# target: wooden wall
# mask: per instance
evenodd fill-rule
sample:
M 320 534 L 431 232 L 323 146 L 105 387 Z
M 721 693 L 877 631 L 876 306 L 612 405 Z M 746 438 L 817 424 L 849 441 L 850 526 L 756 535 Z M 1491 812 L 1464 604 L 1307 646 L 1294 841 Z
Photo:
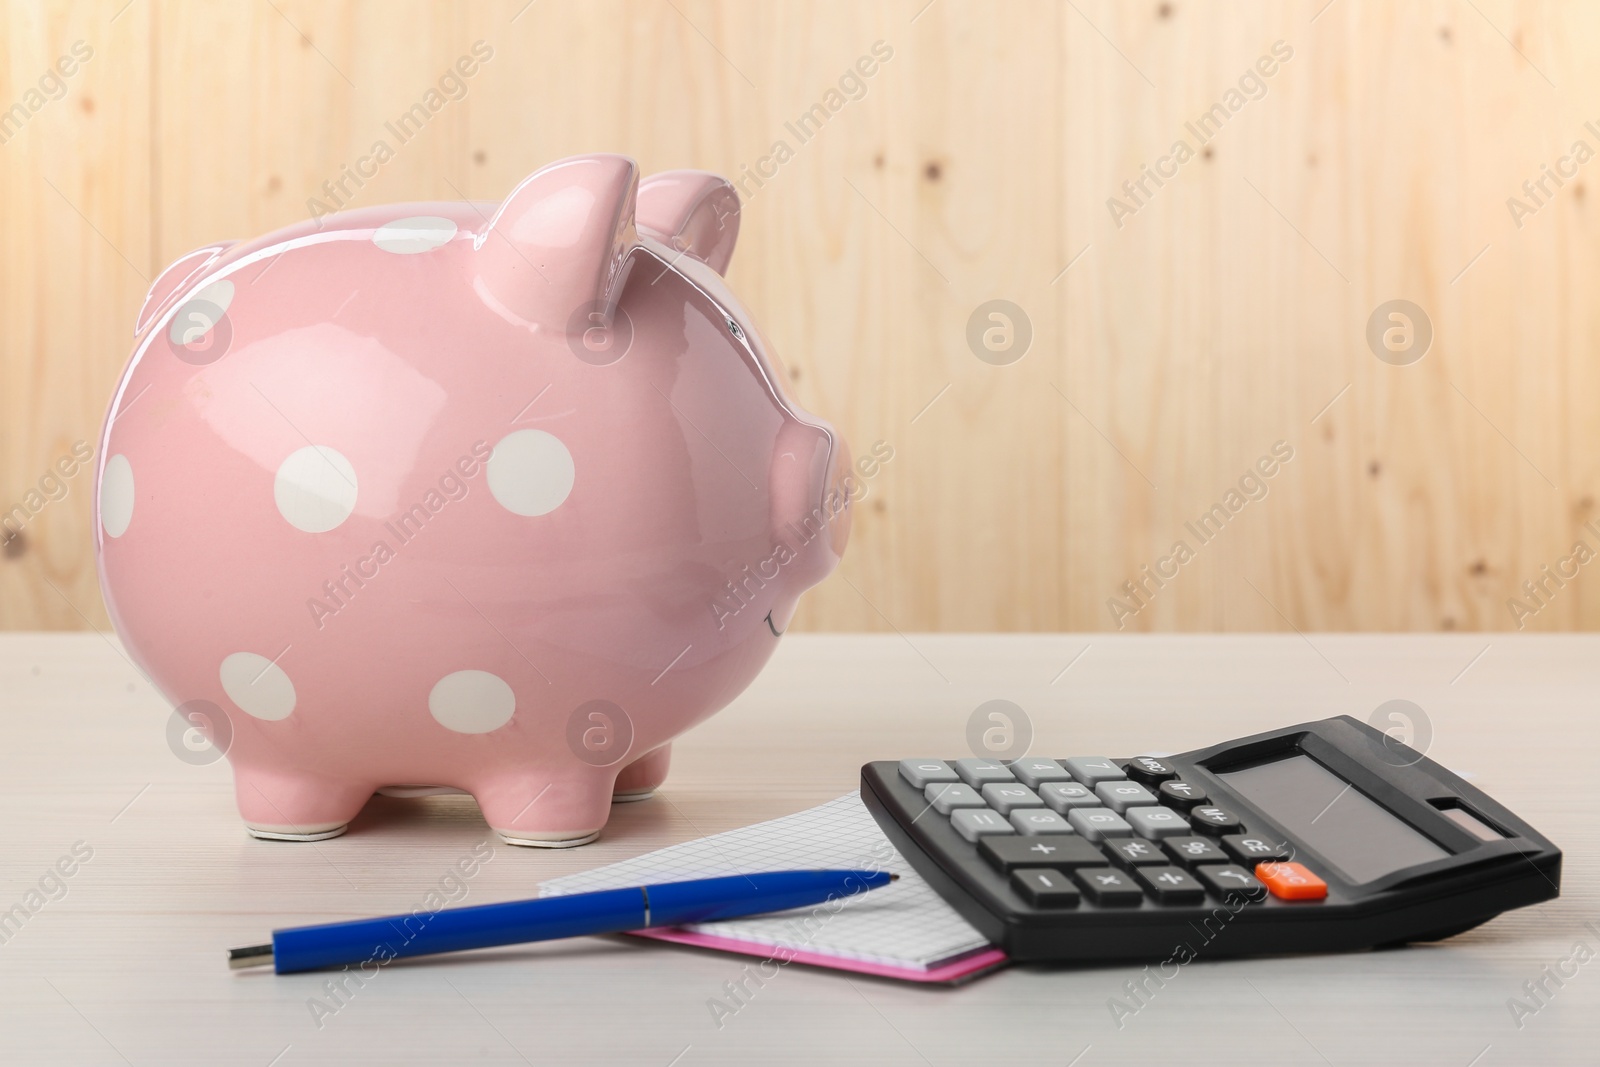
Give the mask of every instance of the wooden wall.
M 494 55 L 352 201 L 500 197 L 536 166 L 574 152 L 627 151 L 648 171 L 693 165 L 748 179 L 743 235 L 730 276 L 788 367 L 801 402 L 838 423 L 859 451 L 886 441 L 895 455 L 871 484 L 842 573 L 807 597 L 797 624 L 811 629 L 1078 630 L 1570 629 L 1600 626 L 1600 565 L 1559 564 L 1590 531 L 1600 479 L 1598 161 L 1571 157 L 1576 140 L 1600 151 L 1600 7 L 1582 2 L 1261 2 L 588 0 L 446 4 L 437 0 L 108 0 L 98 3 L 0 1 L 0 106 L 29 110 L 0 151 L 0 509 L 24 500 L 76 439 L 93 443 L 148 280 L 186 249 L 292 223 L 478 40 Z M 105 628 L 90 547 L 90 474 L 79 474 L 37 512 L 0 558 L 0 628 Z M 1365 339 L 1373 309 L 1396 298 L 1421 306 L 1433 326 L 1431 349 L 1409 366 L 1379 361 Z M 1033 334 L 1026 356 L 1003 366 L 977 359 L 966 338 L 973 310 L 998 298 L 1024 309 Z M 787 128 L 881 40 L 893 53 L 806 143 Z M 1187 529 L 1281 441 L 1294 453 L 1207 543 Z M 1547 564 L 1577 574 L 1516 619 L 1506 603 Z M 1148 563 L 1175 575 L 1114 613 L 1107 602 Z M 93 50 L 56 98 L 46 70 L 79 41 Z M 1173 175 L 1131 197 L 1122 188 L 1145 164 Z M 1535 199 L 1522 191 L 1547 165 L 1567 175 Z M 1205 145 L 1186 125 L 1221 103 Z M 1259 60 L 1267 75 L 1229 97 Z M 1195 156 L 1161 162 L 1182 137 Z M 1193 558 L 1161 564 L 1181 539 Z M 793 155 L 764 162 L 781 139 Z

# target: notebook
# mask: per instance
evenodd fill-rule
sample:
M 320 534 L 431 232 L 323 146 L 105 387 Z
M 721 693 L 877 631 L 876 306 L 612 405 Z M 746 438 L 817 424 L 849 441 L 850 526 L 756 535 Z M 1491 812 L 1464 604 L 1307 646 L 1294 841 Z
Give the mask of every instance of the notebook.
M 886 869 L 901 876 L 888 886 L 846 899 L 837 913 L 824 906 L 725 921 L 637 931 L 636 936 L 916 982 L 958 982 L 1004 965 L 1009 957 L 991 945 L 951 907 L 901 858 L 854 793 L 790 816 L 680 844 L 597 869 L 542 883 L 540 896 L 552 896 L 654 883 L 773 870 L 816 868 Z

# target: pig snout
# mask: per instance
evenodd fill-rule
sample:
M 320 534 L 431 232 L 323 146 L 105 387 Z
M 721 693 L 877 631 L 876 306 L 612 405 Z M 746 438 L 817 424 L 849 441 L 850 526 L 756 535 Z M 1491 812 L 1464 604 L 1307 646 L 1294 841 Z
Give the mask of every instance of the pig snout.
M 785 631 L 801 593 L 829 575 L 841 559 L 850 531 L 852 499 L 861 493 L 854 477 L 848 445 L 829 425 L 789 421 L 780 436 L 771 474 L 774 538 L 789 547 L 795 556 L 784 568 L 784 587 L 775 600 L 771 619 L 775 633 Z

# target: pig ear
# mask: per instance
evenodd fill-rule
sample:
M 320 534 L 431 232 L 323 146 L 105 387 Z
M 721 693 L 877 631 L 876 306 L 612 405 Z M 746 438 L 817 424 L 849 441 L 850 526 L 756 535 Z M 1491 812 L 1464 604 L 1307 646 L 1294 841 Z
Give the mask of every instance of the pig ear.
M 740 222 L 740 205 L 737 193 L 728 181 L 716 175 L 701 171 L 681 170 L 652 175 L 639 186 L 638 224 L 676 250 L 697 258 L 721 274 L 725 274 L 734 250 Z
M 476 239 L 479 278 L 494 301 L 517 318 L 555 332 L 565 332 L 573 322 L 589 325 L 611 318 L 631 261 L 629 253 L 638 243 L 634 220 L 639 168 L 633 160 L 619 155 L 592 155 L 569 158 L 541 169 L 523 181 L 501 205 L 489 225 Z
M 162 271 L 150 288 L 135 323 L 134 334 L 139 335 L 166 310 L 177 294 L 186 290 L 186 283 L 201 273 L 236 242 L 226 241 L 197 249 L 182 256 Z

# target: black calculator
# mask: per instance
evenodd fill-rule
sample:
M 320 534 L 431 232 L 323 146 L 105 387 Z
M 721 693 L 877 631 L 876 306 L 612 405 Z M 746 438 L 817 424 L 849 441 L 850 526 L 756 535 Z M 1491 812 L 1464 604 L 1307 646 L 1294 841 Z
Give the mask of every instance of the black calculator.
M 1352 717 L 1342 716 L 1276 730 L 1175 756 L 912 760 L 871 762 L 862 768 L 861 798 L 905 860 L 980 932 L 1015 960 L 1097 961 L 1333 951 L 1444 938 L 1481 924 L 1501 912 L 1558 897 L 1562 854 L 1551 842 L 1492 798 L 1424 755 Z

